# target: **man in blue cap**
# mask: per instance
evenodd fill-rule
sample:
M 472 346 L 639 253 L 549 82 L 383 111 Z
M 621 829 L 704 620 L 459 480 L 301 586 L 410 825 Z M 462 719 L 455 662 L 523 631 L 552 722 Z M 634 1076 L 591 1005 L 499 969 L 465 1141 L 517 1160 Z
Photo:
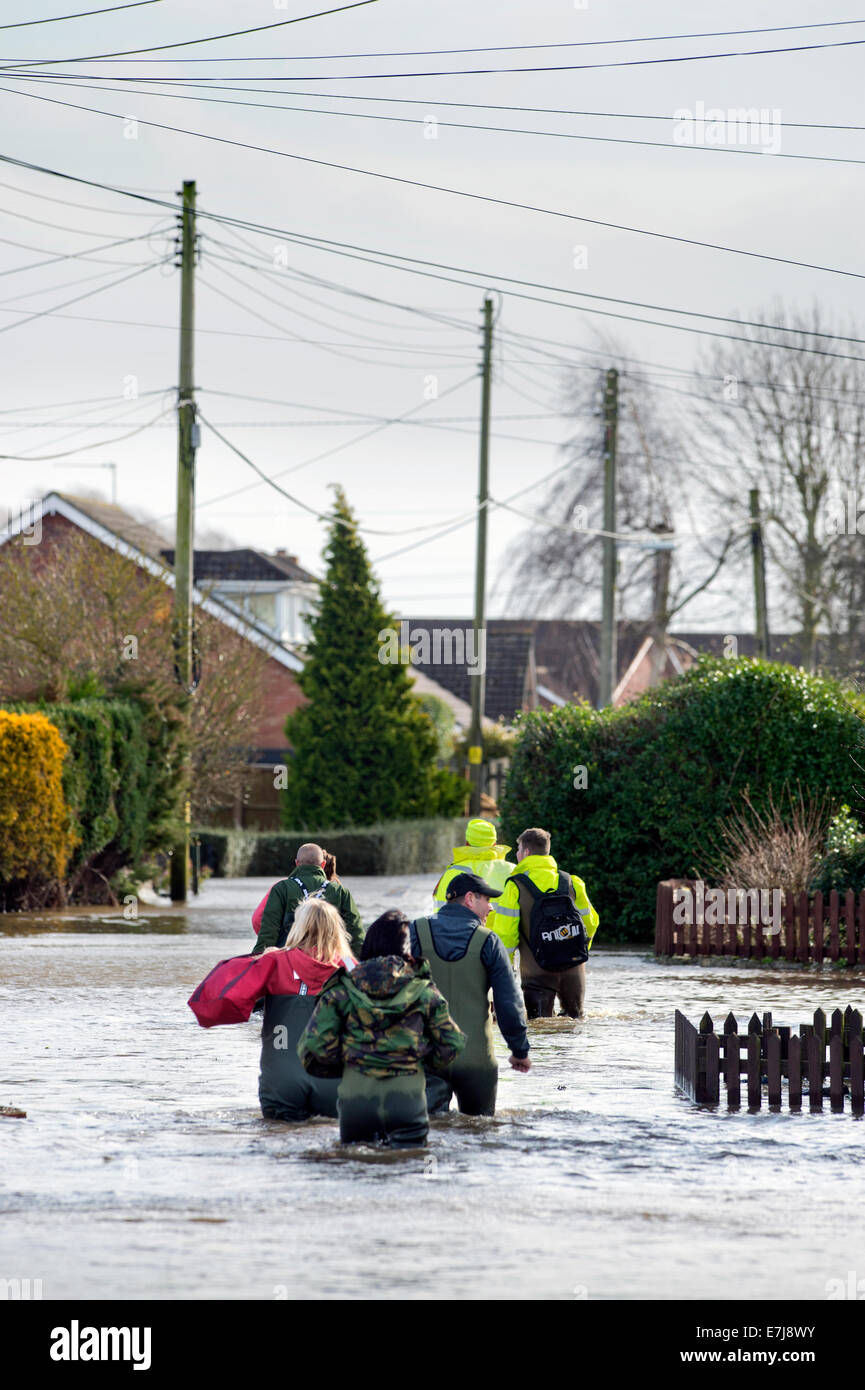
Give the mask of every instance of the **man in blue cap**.
M 499 937 L 483 925 L 500 891 L 473 872 L 458 872 L 447 883 L 447 900 L 434 916 L 418 918 L 410 927 L 412 953 L 428 960 L 433 981 L 448 1001 L 451 1015 L 466 1037 L 466 1045 L 446 1079 L 427 1072 L 427 1104 L 430 1115 L 445 1114 L 455 1093 L 461 1114 L 494 1115 L 498 1074 L 488 996 L 491 988 L 497 1025 L 510 1051 L 509 1064 L 520 1073 L 531 1068 L 524 1003 L 506 951 Z

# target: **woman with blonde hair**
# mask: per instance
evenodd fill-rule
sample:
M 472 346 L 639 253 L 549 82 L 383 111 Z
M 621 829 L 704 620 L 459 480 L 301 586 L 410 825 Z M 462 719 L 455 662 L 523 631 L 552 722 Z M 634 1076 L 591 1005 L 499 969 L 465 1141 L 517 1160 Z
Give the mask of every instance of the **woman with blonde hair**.
M 284 948 L 271 947 L 258 956 L 246 956 L 219 963 L 193 994 L 188 1003 L 204 1027 L 248 1020 L 256 1000 L 264 996 L 259 1098 L 264 1118 L 299 1122 L 315 1114 L 336 1117 L 338 1080 L 311 1076 L 303 1069 L 297 1054 L 297 1043 L 311 1016 L 321 988 L 337 968 L 352 971 L 354 963 L 342 917 L 334 905 L 313 897 L 299 905 Z

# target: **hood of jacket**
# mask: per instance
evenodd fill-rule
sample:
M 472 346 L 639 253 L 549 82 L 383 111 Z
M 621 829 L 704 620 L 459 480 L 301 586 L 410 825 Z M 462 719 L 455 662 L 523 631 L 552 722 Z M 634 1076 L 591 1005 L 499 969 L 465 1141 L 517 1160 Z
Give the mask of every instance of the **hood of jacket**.
M 556 861 L 552 855 L 535 855 L 527 856 L 517 864 L 516 873 L 531 873 L 538 870 L 546 870 L 553 874 L 558 874 L 558 869 Z
M 497 844 L 489 847 L 458 846 L 453 849 L 453 863 L 457 864 L 471 862 L 489 862 L 499 860 L 504 860 L 511 846 Z
M 309 993 L 318 994 L 326 981 L 339 969 L 342 962 L 328 963 L 320 961 L 301 948 L 293 949 L 272 954 L 275 964 L 268 988 L 270 993 L 298 993 L 300 983 L 305 984 Z
M 299 880 L 309 892 L 318 890 L 328 881 L 321 867 L 317 865 L 296 865 L 286 877 L 285 882 L 289 882 L 293 879 Z
M 381 956 L 362 962 L 351 974 L 343 973 L 341 981 L 355 1007 L 371 1008 L 377 1012 L 401 1014 L 421 996 L 430 983 L 431 977 L 428 962 L 415 965 L 398 956 Z

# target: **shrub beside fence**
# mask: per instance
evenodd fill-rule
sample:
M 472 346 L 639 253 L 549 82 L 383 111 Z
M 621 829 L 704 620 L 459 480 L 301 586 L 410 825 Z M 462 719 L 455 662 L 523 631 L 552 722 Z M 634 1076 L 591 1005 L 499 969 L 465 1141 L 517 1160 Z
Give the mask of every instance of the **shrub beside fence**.
M 729 1013 L 720 1036 L 715 1033 L 712 1017 L 705 1013 L 697 1029 L 679 1010 L 675 1015 L 675 1085 L 698 1103 L 718 1105 L 722 1086 L 726 1089 L 727 1108 L 738 1109 L 742 1102 L 741 1077 L 745 1075 L 748 1110 L 761 1109 L 765 1083 L 769 1108 L 781 1108 L 785 1082 L 789 1110 L 798 1111 L 802 1109 L 803 1083 L 807 1086 L 808 1106 L 813 1113 L 823 1110 L 824 1082 L 828 1078 L 831 1111 L 843 1112 L 845 1094 L 849 1094 L 852 1114 L 865 1114 L 865 1061 L 862 1014 L 848 1006 L 846 1010 L 834 1009 L 828 1027 L 825 1013 L 818 1008 L 811 1024 L 801 1023 L 797 1036 L 789 1026 L 773 1026 L 772 1014 L 752 1015 L 745 1034 L 740 1034 L 735 1016 Z
M 831 890 L 828 894 L 784 893 L 780 923 L 771 921 L 766 904 L 757 894 L 744 895 L 731 914 L 729 896 L 726 907 L 708 922 L 710 907 L 701 910 L 694 884 L 671 880 L 658 883 L 656 904 L 655 953 L 662 956 L 728 956 L 781 959 L 803 963 L 844 960 L 847 966 L 865 965 L 865 892 Z
M 270 833 L 245 830 L 200 829 L 195 832 L 201 843 L 201 862 L 219 877 L 285 876 L 292 868 L 299 845 L 313 840 L 337 856 L 337 872 L 341 875 L 393 875 L 431 872 L 442 869 L 450 862 L 454 846 L 464 842 L 465 819 L 434 819 L 390 822 L 368 827 L 351 827 L 313 833 L 308 831 Z

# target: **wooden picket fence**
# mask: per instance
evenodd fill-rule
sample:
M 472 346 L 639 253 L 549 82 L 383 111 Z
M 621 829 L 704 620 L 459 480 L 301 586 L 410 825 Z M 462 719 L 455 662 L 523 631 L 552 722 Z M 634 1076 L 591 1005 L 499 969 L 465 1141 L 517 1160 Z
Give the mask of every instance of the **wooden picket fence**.
M 765 1085 L 769 1109 L 780 1109 L 785 1094 L 790 1111 L 801 1111 L 804 1083 L 810 1112 L 823 1111 L 824 1083 L 827 1079 L 831 1111 L 843 1112 L 845 1095 L 849 1095 L 852 1114 L 865 1114 L 865 1060 L 862 1013 L 848 1006 L 845 1010 L 835 1009 L 827 1026 L 826 1014 L 818 1008 L 811 1024 L 801 1023 L 798 1035 L 788 1026 L 774 1026 L 771 1013 L 753 1014 L 743 1035 L 739 1033 L 736 1017 L 729 1012 L 720 1035 L 715 1033 L 712 1017 L 706 1012 L 697 1028 L 677 1009 L 675 1016 L 675 1084 L 693 1100 L 705 1105 L 719 1105 L 722 1082 L 725 1088 L 728 1109 L 741 1108 L 743 1075 L 749 1111 L 761 1109 Z
M 857 896 L 852 889 L 840 895 L 834 888 L 828 895 L 818 892 L 811 896 L 806 893 L 783 894 L 781 930 L 772 930 L 772 923 L 763 919 L 762 904 L 744 897 L 741 911 L 745 921 L 729 921 L 725 911 L 718 922 L 697 921 L 699 914 L 696 890 L 692 884 L 666 880 L 658 884 L 656 904 L 655 953 L 661 956 L 707 955 L 781 959 L 803 963 L 844 960 L 847 966 L 865 965 L 865 889 Z M 679 915 L 687 918 L 683 922 L 674 921 L 674 890 Z

